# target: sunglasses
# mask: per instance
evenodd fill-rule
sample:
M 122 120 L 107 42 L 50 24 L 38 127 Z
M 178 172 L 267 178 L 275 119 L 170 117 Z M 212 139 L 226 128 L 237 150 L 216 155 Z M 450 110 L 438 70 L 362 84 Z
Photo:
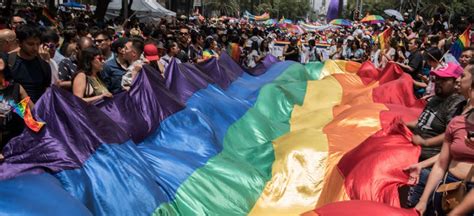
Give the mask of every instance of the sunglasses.
M 96 39 L 95 42 L 97 44 L 99 44 L 106 40 L 107 39 Z
M 179 32 L 180 35 L 188 35 L 190 33 L 186 32 Z

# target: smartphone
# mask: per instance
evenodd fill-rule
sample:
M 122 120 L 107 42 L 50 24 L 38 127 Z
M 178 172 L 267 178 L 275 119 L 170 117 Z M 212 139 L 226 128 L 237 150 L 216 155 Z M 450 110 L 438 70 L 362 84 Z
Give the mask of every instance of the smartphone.
M 467 138 L 471 139 L 474 138 L 474 131 L 468 131 L 467 136 Z

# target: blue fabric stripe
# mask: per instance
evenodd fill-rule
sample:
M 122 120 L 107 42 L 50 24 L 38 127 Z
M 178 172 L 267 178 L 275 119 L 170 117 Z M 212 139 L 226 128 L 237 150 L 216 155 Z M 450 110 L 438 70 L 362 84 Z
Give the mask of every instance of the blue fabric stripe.
M 48 216 L 54 215 L 83 216 L 92 215 L 90 211 L 78 200 L 65 191 L 58 180 L 49 174 L 42 174 L 38 175 L 30 175 L 20 176 L 14 179 L 0 181 L 0 215 L 16 216 L 31 215 L 41 215 Z
M 205 165 L 207 161 L 222 150 L 223 140 L 228 127 L 241 117 L 256 101 L 260 88 L 265 84 L 272 81 L 294 62 L 282 62 L 276 64 L 261 76 L 256 77 L 245 74 L 238 79 L 225 91 L 213 85 L 197 92 L 188 100 L 185 109 L 169 117 L 162 122 L 159 129 L 142 143 L 136 145 L 130 141 L 121 145 L 101 145 L 87 161 L 81 169 L 70 170 L 61 172 L 55 175 L 59 180 L 65 189 L 85 205 L 93 215 L 148 215 L 163 202 L 168 202 L 174 199 L 177 188 L 197 169 Z M 0 194 L 3 198 L 4 193 L 13 194 L 14 187 L 8 185 Z M 16 201 L 19 206 L 27 205 L 20 196 Z M 57 203 L 58 198 L 45 199 L 45 202 Z M 2 201 L 0 203 L 0 213 L 5 212 L 1 207 L 10 203 Z

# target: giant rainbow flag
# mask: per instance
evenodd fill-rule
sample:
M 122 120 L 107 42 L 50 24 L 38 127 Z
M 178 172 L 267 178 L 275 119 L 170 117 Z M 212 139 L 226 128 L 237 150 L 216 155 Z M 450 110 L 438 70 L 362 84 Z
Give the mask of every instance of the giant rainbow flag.
M 4 150 L 5 161 L 0 164 L 0 215 L 296 215 L 306 212 L 318 212 L 339 205 L 360 206 L 351 199 L 377 203 L 378 208 L 401 212 L 397 188 L 408 183 L 408 176 L 402 172 L 402 168 L 416 162 L 420 149 L 409 142 L 410 132 L 399 122 L 415 119 L 424 105 L 413 97 L 411 77 L 394 64 L 380 71 L 369 63 L 362 64 L 343 61 L 329 61 L 304 65 L 292 61 L 279 62 L 274 58 L 266 58 L 257 73 L 245 72 L 224 53 L 220 59 L 213 58 L 201 64 L 177 64 L 173 61 L 165 73 L 165 79 L 147 67 L 139 74 L 130 91 L 119 94 L 97 105 L 89 105 L 65 91 L 53 86 L 36 104 L 34 113 L 47 123 L 39 133 L 27 131 L 9 143 Z

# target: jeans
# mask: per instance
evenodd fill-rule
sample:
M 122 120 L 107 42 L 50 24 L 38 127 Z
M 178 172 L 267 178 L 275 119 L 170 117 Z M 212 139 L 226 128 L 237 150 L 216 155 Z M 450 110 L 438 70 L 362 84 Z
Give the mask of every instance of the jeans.
M 408 194 L 407 206 L 412 208 L 416 206 L 422 194 L 428 179 L 431 169 L 422 169 L 420 175 L 419 181 L 417 185 L 410 187 Z M 446 215 L 442 209 L 441 202 L 442 197 L 442 193 L 433 192 L 428 201 L 427 207 L 424 216 L 432 216 L 436 215 L 438 216 L 442 216 Z M 461 181 L 448 172 L 446 177 L 446 181 L 442 180 L 439 184 L 456 182 Z M 474 183 L 469 183 L 465 186 L 467 186 L 467 191 L 469 191 L 474 187 Z M 469 214 L 474 216 L 474 212 Z
M 428 179 L 429 175 L 431 171 L 431 168 L 423 168 L 420 173 L 419 180 L 418 184 L 410 187 L 409 189 L 407 201 L 407 206 L 411 208 L 415 207 L 419 200 L 423 192 Z

